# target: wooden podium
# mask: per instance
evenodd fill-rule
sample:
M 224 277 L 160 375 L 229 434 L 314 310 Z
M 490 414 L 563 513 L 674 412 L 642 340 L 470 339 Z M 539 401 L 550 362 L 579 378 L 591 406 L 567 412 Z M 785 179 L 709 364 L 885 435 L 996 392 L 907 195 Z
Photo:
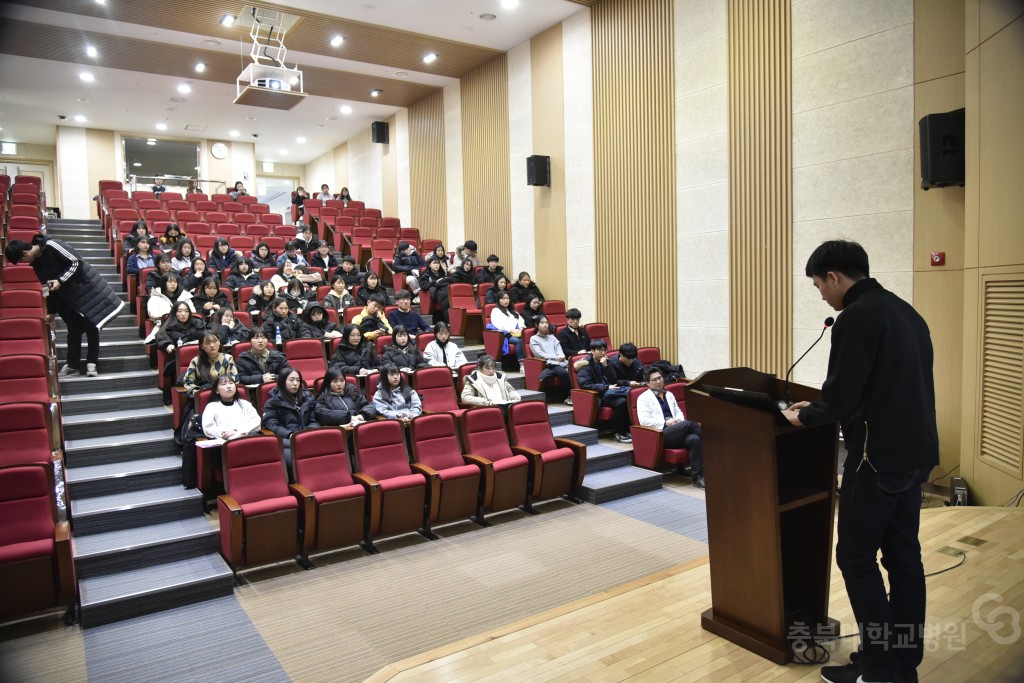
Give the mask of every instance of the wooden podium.
M 783 396 L 783 382 L 775 377 L 744 367 L 705 372 L 685 388 L 686 418 L 701 422 L 704 445 L 712 608 L 702 613 L 702 627 L 780 665 L 791 660 L 793 642 L 811 637 L 825 639 L 838 636 L 838 623 L 827 616 L 829 593 L 838 450 L 838 426 L 793 427 L 771 412 L 713 396 L 704 387 L 725 387 L 765 393 L 775 400 Z M 818 390 L 790 383 L 792 400 L 814 400 Z

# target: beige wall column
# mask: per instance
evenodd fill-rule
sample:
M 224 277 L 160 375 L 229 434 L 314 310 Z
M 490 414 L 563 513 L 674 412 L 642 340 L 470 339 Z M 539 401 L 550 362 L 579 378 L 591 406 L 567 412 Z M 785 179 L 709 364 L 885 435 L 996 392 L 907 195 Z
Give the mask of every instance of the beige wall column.
M 792 193 L 791 0 L 767 0 L 757 3 L 728 0 L 729 99 L 730 279 L 730 364 L 784 375 L 789 364 L 792 341 L 792 278 Z
M 57 156 L 56 173 L 60 191 L 59 204 L 64 218 L 81 219 L 90 219 L 95 212 L 95 208 L 90 208 L 90 199 L 96 192 L 90 193 L 88 167 L 87 169 L 88 151 L 86 129 L 58 125 L 57 130 Z
M 398 216 L 398 197 L 399 193 L 398 186 L 399 151 L 396 136 L 396 117 L 392 116 L 387 122 L 389 127 L 389 144 L 374 143 L 381 148 L 381 170 L 382 202 L 380 206 L 383 216 Z
M 508 160 L 509 174 L 511 240 L 511 254 L 499 254 L 505 272 L 511 278 L 515 277 L 513 270 L 527 270 L 537 277 L 536 264 L 534 189 L 525 184 L 526 158 L 534 152 L 534 118 L 532 88 L 532 64 L 531 59 L 532 41 L 526 41 L 508 51 L 508 86 L 509 156 Z M 542 286 L 547 278 L 541 278 Z
M 446 230 L 445 245 L 450 251 L 463 242 L 466 234 L 463 171 L 463 145 L 461 91 L 461 81 L 455 81 L 443 88 L 444 161 L 445 165 L 446 216 Z
M 108 179 L 117 179 L 121 177 L 113 160 L 112 150 L 115 146 L 117 139 L 113 131 L 89 129 L 86 132 L 86 140 L 88 164 L 88 185 L 90 198 L 98 192 L 98 181 Z M 95 202 L 90 202 L 90 218 L 98 218 Z
M 348 187 L 353 198 L 364 202 L 367 207 L 383 207 L 383 155 L 385 145 L 372 142 L 371 130 L 367 128 L 347 142 L 348 150 Z M 340 188 L 340 184 L 337 189 L 331 189 L 336 194 Z
M 412 105 L 409 109 L 410 216 L 410 226 L 419 228 L 423 239 L 439 239 L 445 242 L 445 246 L 453 250 L 455 245 L 448 242 L 446 211 L 449 196 L 446 187 L 446 139 L 445 99 L 443 93 L 438 92 Z
M 411 211 L 410 207 L 411 193 L 409 134 L 409 109 L 402 109 L 395 116 L 395 125 L 391 135 L 397 150 L 397 213 L 393 214 L 401 220 L 403 226 L 411 226 Z
M 622 0 L 605 0 L 592 8 L 593 67 L 596 271 L 596 313 L 587 313 L 584 319 L 608 322 L 614 344 L 629 340 L 639 345 L 655 345 L 669 352 L 677 347 L 676 246 L 673 28 L 671 0 L 651 0 L 641 3 Z

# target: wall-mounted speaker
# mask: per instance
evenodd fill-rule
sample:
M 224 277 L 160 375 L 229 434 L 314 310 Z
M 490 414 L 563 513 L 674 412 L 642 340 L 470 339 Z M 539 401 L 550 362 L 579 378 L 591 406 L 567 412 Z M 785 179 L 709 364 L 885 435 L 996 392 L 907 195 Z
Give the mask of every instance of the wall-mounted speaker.
M 527 158 L 527 184 L 533 186 L 550 186 L 550 156 L 532 155 Z
M 964 142 L 965 130 L 965 110 L 961 108 L 950 112 L 926 115 L 919 122 L 921 169 L 921 187 L 925 190 L 935 187 L 964 186 L 965 180 Z
M 372 138 L 372 142 L 376 143 L 389 144 L 389 127 L 388 122 L 376 121 L 371 124 Z

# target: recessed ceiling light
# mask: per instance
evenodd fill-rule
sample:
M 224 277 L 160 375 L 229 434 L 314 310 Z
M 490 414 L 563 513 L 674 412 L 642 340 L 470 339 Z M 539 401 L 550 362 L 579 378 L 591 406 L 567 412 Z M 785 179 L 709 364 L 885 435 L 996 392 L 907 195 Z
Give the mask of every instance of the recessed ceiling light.
M 135 162 L 131 165 L 133 165 L 133 167 L 141 167 L 143 163 L 139 162 Z
M 213 46 L 217 46 L 221 45 L 221 41 L 211 38 L 203 40 L 203 45 Z
M 74 115 L 74 120 L 79 123 L 83 123 L 87 121 L 86 117 L 83 115 Z
M 239 131 L 235 130 L 231 130 L 229 133 L 229 136 L 235 138 L 239 137 L 240 135 Z
M 279 151 L 279 155 L 283 156 L 287 156 L 288 154 L 288 150 L 284 149 L 280 149 Z
M 375 90 L 371 90 L 370 95 L 375 98 L 380 96 L 382 94 L 383 90 L 379 89 L 373 89 Z
M 76 100 L 82 103 L 89 103 L 90 101 L 90 99 L 89 98 L 81 97 Z
M 94 58 L 98 57 L 98 51 L 95 47 L 90 45 L 86 47 L 86 53 L 88 57 Z
M 409 73 L 406 71 L 397 71 L 392 75 L 399 78 L 403 78 L 408 77 Z
M 182 83 L 177 86 L 177 91 L 183 94 L 187 94 L 191 92 L 192 88 L 188 83 Z
M 202 62 L 200 62 L 196 64 L 194 68 L 197 73 L 203 73 L 206 69 L 206 65 Z
M 150 140 L 146 142 L 148 146 L 154 146 L 157 144 L 155 140 Z
M 156 126 L 157 129 L 162 131 L 166 131 L 168 127 L 167 126 L 166 124 L 161 122 L 162 123 L 157 123 Z
M 352 113 L 352 107 L 348 105 L 345 105 L 340 108 L 340 112 L 347 115 Z
M 228 27 L 232 26 L 235 22 L 235 17 L 230 14 L 225 14 L 220 21 L 221 25 Z
M 320 129 L 325 128 L 325 125 L 323 124 L 316 124 L 315 127 Z
M 470 26 L 464 26 L 460 28 L 460 31 L 465 32 L 471 32 L 475 29 L 474 28 Z
M 492 21 L 496 19 L 496 15 L 489 13 L 479 14 L 479 19 L 485 21 Z
M 344 37 L 340 35 L 334 35 L 330 40 L 330 45 L 336 48 L 342 45 L 344 41 Z
M 501 5 L 504 9 L 511 10 L 516 8 L 519 4 L 519 0 L 501 0 Z
M 107 4 L 106 3 L 106 0 L 95 0 L 96 4 L 103 5 Z
M 305 137 L 301 137 L 296 138 L 296 142 L 299 144 L 305 144 L 307 141 Z
M 326 119 L 326 120 L 331 121 L 337 121 L 338 119 L 338 117 L 334 116 L 328 116 Z
M 79 73 L 80 80 L 87 82 L 95 82 L 95 77 L 91 73 L 85 72 Z
M 251 115 L 247 116 L 246 115 L 246 120 L 251 121 L 252 121 L 256 120 L 256 117 Z
M 436 53 L 431 52 L 424 56 L 423 61 L 426 64 L 430 64 L 436 61 L 437 57 Z

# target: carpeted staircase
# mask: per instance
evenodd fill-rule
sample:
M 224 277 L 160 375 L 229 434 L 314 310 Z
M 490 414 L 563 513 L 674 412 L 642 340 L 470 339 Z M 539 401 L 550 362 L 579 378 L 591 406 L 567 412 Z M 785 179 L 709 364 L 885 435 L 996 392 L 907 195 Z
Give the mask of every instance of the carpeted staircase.
M 215 515 L 204 516 L 199 492 L 180 487 L 181 460 L 174 450 L 171 409 L 165 408 L 133 316 L 127 309 L 101 332 L 100 377 L 69 377 L 61 380 L 68 489 L 81 603 L 81 623 L 86 628 L 232 593 L 234 575 L 218 553 L 219 539 Z M 572 438 L 588 445 L 588 462 L 582 497 L 589 503 L 601 503 L 661 488 L 662 474 L 632 466 L 632 447 L 599 437 L 597 430 L 572 424 L 572 407 L 551 403 L 547 408 L 555 437 Z M 124 296 L 123 289 L 99 221 L 52 220 L 47 233 L 68 242 Z M 526 399 L 540 398 L 540 394 L 523 389 L 524 377 L 514 372 L 508 378 Z M 62 360 L 67 346 L 63 325 L 58 319 L 58 354 Z M 481 345 L 463 347 L 468 360 L 473 361 L 484 351 Z

